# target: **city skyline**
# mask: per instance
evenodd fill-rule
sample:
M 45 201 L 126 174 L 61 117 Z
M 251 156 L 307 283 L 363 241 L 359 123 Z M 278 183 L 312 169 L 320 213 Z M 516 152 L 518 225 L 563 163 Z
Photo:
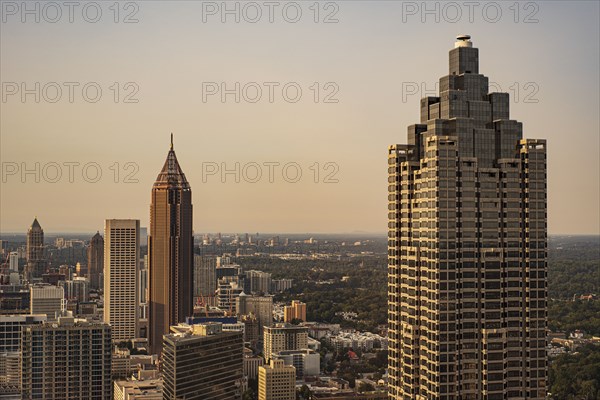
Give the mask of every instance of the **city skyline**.
M 262 232 L 384 232 L 385 212 L 381 177 L 387 167 L 380 162 L 387 146 L 415 119 L 414 103 L 436 88 L 436 77 L 443 74 L 441 55 L 458 32 L 475 36 L 485 55 L 482 65 L 502 91 L 511 93 L 511 114 L 528 123 L 528 133 L 549 139 L 549 234 L 596 234 L 600 233 L 598 130 L 598 51 L 597 2 L 546 2 L 539 4 L 538 22 L 522 22 L 532 11 L 520 9 L 520 23 L 514 23 L 514 13 L 505 4 L 500 22 L 485 22 L 478 9 L 473 24 L 464 19 L 454 24 L 430 15 L 424 24 L 420 15 L 402 16 L 402 2 L 375 2 L 366 9 L 363 2 L 340 2 L 337 23 L 315 25 L 307 8 L 302 23 L 221 23 L 218 15 L 202 23 L 201 3 L 183 2 L 179 8 L 165 8 L 163 2 L 139 3 L 138 24 L 117 24 L 104 20 L 97 24 L 75 23 L 22 23 L 11 18 L 2 25 L 2 77 L 5 82 L 75 82 L 98 82 L 104 91 L 103 101 L 88 104 L 79 97 L 72 102 L 35 103 L 31 95 L 24 104 L 17 93 L 1 104 L 1 156 L 4 166 L 56 162 L 79 162 L 77 179 L 71 185 L 66 168 L 59 183 L 34 182 L 31 174 L 22 184 L 20 172 L 6 177 L 0 197 L 0 232 L 22 232 L 37 214 L 47 232 L 90 232 L 100 231 L 104 217 L 141 219 L 141 226 L 148 226 L 147 188 L 154 180 L 155 160 L 161 157 L 169 132 L 174 132 L 188 179 L 204 197 L 195 214 L 194 231 L 203 232 L 250 230 Z M 304 98 L 295 104 L 282 101 L 251 103 L 210 97 L 205 104 L 202 100 L 202 82 L 241 82 L 298 82 L 303 88 Z M 267 168 L 260 183 L 222 181 L 217 174 L 202 180 L 202 165 L 206 162 L 247 165 L 252 162 L 300 163 L 303 173 L 300 183 L 288 183 L 279 176 L 272 185 L 266 180 Z M 323 87 L 328 81 L 338 84 L 337 103 L 313 103 L 311 85 L 319 81 L 322 96 L 331 92 Z M 111 84 L 120 84 L 120 97 L 132 91 L 123 87 L 131 81 L 138 84 L 137 103 L 113 103 Z M 90 161 L 102 166 L 102 179 L 95 184 L 81 180 L 81 167 Z M 323 183 L 326 162 L 336 162 L 338 183 Z M 152 28 L 166 22 L 176 22 L 165 35 Z M 38 57 L 55 43 L 63 43 L 40 62 Z M 136 183 L 122 182 L 137 166 Z M 319 162 L 319 184 L 314 184 L 313 164 Z M 105 47 L 106 37 L 128 37 Z M 240 37 L 257 44 L 248 49 Z M 119 183 L 112 182 L 118 162 Z M 123 60 L 119 67 L 103 60 Z M 572 207 L 572 193 L 577 195 L 577 207 Z M 571 171 L 576 169 L 581 179 L 573 179 Z M 89 47 L 83 50 L 79 40 L 85 40 Z M 418 42 L 412 32 L 420 32 Z
M 359 0 L 349 1 L 38 1 L 0 1 L 0 351 L 0 397 L 132 400 L 556 400 L 600 397 L 600 199 L 600 3 L 585 0 L 481 2 Z

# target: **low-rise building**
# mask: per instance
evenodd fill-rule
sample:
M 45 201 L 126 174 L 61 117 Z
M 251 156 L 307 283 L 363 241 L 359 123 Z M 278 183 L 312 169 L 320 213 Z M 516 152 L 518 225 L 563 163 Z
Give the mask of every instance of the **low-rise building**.
M 299 350 L 287 350 L 281 351 L 273 355 L 273 359 L 280 359 L 284 361 L 286 365 L 294 366 L 296 371 L 296 379 L 302 379 L 308 376 L 318 376 L 320 373 L 320 355 L 312 350 L 308 349 L 303 349 Z
M 113 400 L 163 400 L 163 383 L 161 379 L 151 379 L 149 380 L 116 380 L 114 383 L 114 389 Z

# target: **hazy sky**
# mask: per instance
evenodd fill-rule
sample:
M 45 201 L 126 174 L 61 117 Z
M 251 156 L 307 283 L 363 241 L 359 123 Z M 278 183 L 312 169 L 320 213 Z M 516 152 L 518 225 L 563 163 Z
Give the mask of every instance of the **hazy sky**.
M 448 73 L 448 55 L 457 34 L 468 33 L 480 51 L 480 69 L 499 90 L 511 93 L 511 118 L 524 122 L 524 137 L 548 139 L 549 233 L 600 233 L 599 95 L 599 2 L 478 2 L 472 10 L 464 3 L 421 2 L 369 1 L 242 3 L 199 1 L 161 1 L 115 2 L 81 3 L 70 10 L 68 2 L 28 2 L 29 14 L 19 2 L 2 1 L 0 72 L 2 82 L 0 232 L 24 232 L 36 215 L 46 232 L 88 232 L 102 229 L 104 218 L 139 218 L 143 227 L 148 224 L 151 185 L 164 162 L 169 146 L 169 132 L 175 133 L 175 151 L 193 190 L 195 232 L 385 232 L 387 228 L 387 146 L 406 142 L 406 126 L 419 122 L 419 98 L 433 93 L 438 78 Z M 239 162 L 239 184 L 234 173 L 220 176 L 223 167 L 235 171 Z

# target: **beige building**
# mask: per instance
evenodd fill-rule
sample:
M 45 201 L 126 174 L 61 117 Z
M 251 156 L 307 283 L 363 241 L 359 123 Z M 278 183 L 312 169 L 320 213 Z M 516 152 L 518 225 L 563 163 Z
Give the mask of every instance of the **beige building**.
M 250 379 L 258 379 L 258 368 L 264 364 L 264 360 L 262 356 L 254 355 L 252 350 L 248 349 L 249 348 L 244 348 L 243 370 L 244 376 Z
M 104 234 L 104 322 L 112 324 L 112 338 L 114 342 L 128 341 L 137 337 L 138 308 L 137 294 L 139 247 L 139 220 L 127 219 L 109 219 L 105 221 Z
M 149 379 L 147 380 L 120 380 L 114 381 L 113 390 L 113 400 L 163 400 L 162 387 L 162 379 Z
M 488 78 L 478 72 L 478 52 L 467 36 L 459 36 L 450 54 L 449 75 L 440 78 L 440 96 L 421 99 L 421 123 L 408 127 L 408 145 L 390 145 L 388 157 L 389 220 L 388 253 L 389 399 L 490 400 L 545 399 L 547 370 L 546 353 L 546 199 L 546 144 L 544 140 L 523 139 L 521 123 L 509 118 L 509 97 L 507 93 L 489 93 Z
M 259 366 L 258 381 L 258 400 L 295 400 L 296 396 L 295 389 L 296 371 L 294 367 L 289 365 L 285 365 L 284 360 L 270 360 L 269 365 Z
M 43 314 L 47 316 L 48 321 L 55 321 L 55 313 L 62 311 L 65 303 L 64 296 L 64 291 L 63 287 L 56 286 L 45 284 L 37 284 L 30 287 L 30 315 Z
M 305 327 L 279 323 L 271 327 L 265 327 L 263 334 L 263 354 L 267 362 L 277 353 L 286 350 L 300 350 L 308 347 L 308 328 Z

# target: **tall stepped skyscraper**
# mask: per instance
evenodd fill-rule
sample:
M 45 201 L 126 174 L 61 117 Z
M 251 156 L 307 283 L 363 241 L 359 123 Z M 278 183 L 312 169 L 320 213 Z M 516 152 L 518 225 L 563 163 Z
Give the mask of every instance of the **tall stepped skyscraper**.
M 30 281 L 35 278 L 41 278 L 46 271 L 46 263 L 44 243 L 44 232 L 36 217 L 27 232 L 26 252 L 27 258 L 27 277 Z
M 170 326 L 183 322 L 193 314 L 193 243 L 192 220 L 192 195 L 190 186 L 178 162 L 173 147 L 173 139 L 171 135 L 171 145 L 166 161 L 153 186 L 150 210 L 150 231 L 148 239 L 149 269 L 149 333 L 151 352 L 160 355 L 164 335 L 169 333 Z
M 546 285 L 547 263 L 546 144 L 545 140 L 522 139 L 522 124 L 509 118 L 509 97 L 507 93 L 488 93 L 488 78 L 478 72 L 478 49 L 472 47 L 470 36 L 459 36 L 449 55 L 449 75 L 440 78 L 439 96 L 421 99 L 421 123 L 408 126 L 408 145 L 390 145 L 388 155 L 389 189 L 388 198 L 389 226 L 388 247 L 389 399 L 495 400 L 504 399 L 544 399 L 546 395 L 547 362 L 546 358 L 547 292 Z

